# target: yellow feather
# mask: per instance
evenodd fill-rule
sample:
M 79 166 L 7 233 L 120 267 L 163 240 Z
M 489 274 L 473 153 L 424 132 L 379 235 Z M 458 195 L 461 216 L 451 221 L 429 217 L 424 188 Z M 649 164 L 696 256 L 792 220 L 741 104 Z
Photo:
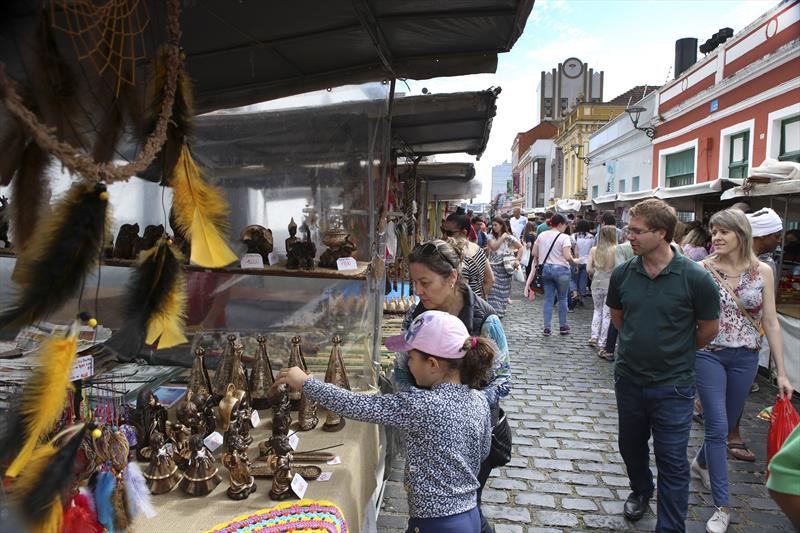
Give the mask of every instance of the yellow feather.
M 48 338 L 41 346 L 38 353 L 38 365 L 23 390 L 20 413 L 25 419 L 25 429 L 26 439 L 20 452 L 6 471 L 6 475 L 13 478 L 31 461 L 36 446 L 51 429 L 63 411 L 67 390 L 70 386 L 69 376 L 72 364 L 75 358 L 77 342 L 76 337 L 71 336 L 66 338 Z
M 47 469 L 58 450 L 52 443 L 47 443 L 33 450 L 25 469 L 14 482 L 13 489 L 14 498 L 18 501 L 24 496 L 36 490 Z M 63 509 L 60 495 L 53 498 L 53 503 L 48 507 L 44 516 L 38 517 L 26 516 L 24 520 L 29 521 L 29 531 L 39 533 L 59 533 L 63 522 Z
M 183 335 L 186 302 L 185 283 L 182 274 L 178 281 L 167 296 L 163 312 L 153 315 L 148 323 L 146 343 L 152 344 L 159 339 L 158 349 L 168 348 L 188 342 L 187 338 Z
M 214 268 L 224 267 L 237 260 L 237 256 L 230 250 L 222 236 L 226 223 L 229 208 L 218 189 L 206 183 L 192 157 L 188 147 L 184 144 L 170 182 L 174 190 L 173 207 L 176 224 L 191 242 L 191 261 L 203 267 Z

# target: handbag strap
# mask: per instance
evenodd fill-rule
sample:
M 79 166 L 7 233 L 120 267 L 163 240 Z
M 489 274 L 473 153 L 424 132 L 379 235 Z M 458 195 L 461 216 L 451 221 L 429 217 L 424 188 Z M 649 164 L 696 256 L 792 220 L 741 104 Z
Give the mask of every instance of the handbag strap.
M 545 264 L 554 246 L 562 234 L 563 233 L 559 233 L 551 245 L 544 259 L 540 264 L 540 266 Z
M 747 319 L 760 335 L 763 335 L 761 326 L 746 309 L 741 301 L 732 288 L 728 283 L 710 263 L 703 261 L 703 265 L 726 291 L 731 297 L 744 317 Z

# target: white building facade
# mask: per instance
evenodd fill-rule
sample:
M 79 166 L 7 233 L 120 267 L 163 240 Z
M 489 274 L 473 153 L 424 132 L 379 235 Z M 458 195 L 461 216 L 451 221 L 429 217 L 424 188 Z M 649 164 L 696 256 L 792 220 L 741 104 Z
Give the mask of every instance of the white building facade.
M 492 169 L 491 196 L 492 201 L 500 194 L 505 194 L 507 191 L 507 182 L 512 180 L 512 163 L 505 160 L 502 164 L 493 166 Z

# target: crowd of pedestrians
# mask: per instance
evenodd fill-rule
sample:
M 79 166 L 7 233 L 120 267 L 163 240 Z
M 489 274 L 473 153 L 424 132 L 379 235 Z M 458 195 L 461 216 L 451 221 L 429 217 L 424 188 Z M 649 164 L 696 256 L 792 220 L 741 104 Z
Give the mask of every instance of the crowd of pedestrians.
M 464 395 L 425 396 L 424 402 L 436 401 L 447 411 L 446 401 L 461 398 L 471 415 L 450 427 L 463 432 L 461 438 L 490 442 L 488 448 L 453 446 L 452 434 L 415 446 L 415 454 L 442 460 L 409 464 L 413 452 L 408 453 L 406 472 L 409 500 L 421 514 L 409 521 L 409 531 L 492 532 L 480 508 L 482 490 L 493 468 L 506 464 L 511 458 L 511 432 L 500 404 L 512 387 L 512 370 L 502 321 L 507 307 L 513 278 L 524 279 L 526 297 L 544 297 L 542 336 L 551 336 L 553 313 L 557 308 L 560 335 L 570 335 L 569 311 L 591 297 L 593 310 L 589 343 L 602 359 L 612 360 L 618 417 L 618 444 L 632 490 L 623 506 L 624 517 L 635 522 L 645 514 L 656 489 L 658 493 L 656 531 L 685 531 L 691 476 L 697 477 L 711 492 L 715 507 L 705 526 L 709 533 L 725 533 L 732 517 L 727 474 L 727 455 L 750 461 L 737 425 L 758 369 L 759 350 L 767 344 L 777 375 L 778 396 L 793 395 L 783 362 L 783 343 L 775 308 L 776 268 L 771 256 L 784 232 L 778 215 L 768 209 L 746 214 L 743 205 L 716 213 L 707 224 L 680 225 L 674 209 L 659 199 L 650 199 L 631 207 L 627 224 L 621 229 L 612 213 L 603 213 L 594 224 L 579 215 L 569 218 L 548 211 L 543 218 L 525 217 L 516 209 L 510 218 L 494 217 L 488 229 L 483 219 L 460 209 L 447 217 L 441 228 L 444 239 L 420 243 L 410 255 L 410 274 L 419 303 L 406 314 L 393 377 L 399 391 L 412 391 L 420 387 L 441 393 L 434 377 L 447 375 L 451 384 L 480 390 L 490 415 L 485 427 L 471 423 L 482 407 Z M 800 501 L 800 461 L 781 453 L 772 472 L 771 493 L 793 521 L 799 515 L 788 508 Z M 420 474 L 419 469 L 435 469 L 437 464 L 458 465 L 458 474 L 438 496 L 438 510 L 422 505 L 423 478 L 435 484 L 436 475 Z M 429 341 L 424 341 L 427 316 L 432 310 L 454 318 L 452 347 L 432 333 Z M 697 450 L 689 450 L 689 436 L 697 402 L 701 406 L 705 440 Z M 656 481 L 650 466 L 650 438 L 659 474 Z M 411 395 L 402 409 L 419 410 L 413 403 L 424 398 Z M 476 353 L 469 350 L 482 345 L 482 370 Z M 793 435 L 787 446 L 797 448 L 800 437 Z M 462 420 L 464 412 L 459 411 L 452 420 Z

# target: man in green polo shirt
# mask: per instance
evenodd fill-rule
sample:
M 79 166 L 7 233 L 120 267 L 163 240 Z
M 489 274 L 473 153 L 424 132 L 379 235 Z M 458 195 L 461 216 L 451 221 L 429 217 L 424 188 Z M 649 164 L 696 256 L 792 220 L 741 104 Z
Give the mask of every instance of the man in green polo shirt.
M 631 209 L 628 235 L 635 257 L 617 267 L 612 274 L 607 299 L 613 322 L 619 331 L 619 345 L 615 367 L 615 385 L 619 422 L 619 448 L 627 470 L 632 491 L 624 506 L 624 516 L 637 521 L 645 513 L 654 488 L 649 462 L 648 440 L 652 433 L 658 473 L 658 499 L 656 531 L 684 531 L 687 512 L 690 471 L 687 452 L 695 392 L 695 356 L 697 348 L 705 346 L 716 336 L 719 326 L 719 291 L 708 272 L 670 246 L 677 221 L 675 210 L 659 199 L 650 199 L 639 203 Z

